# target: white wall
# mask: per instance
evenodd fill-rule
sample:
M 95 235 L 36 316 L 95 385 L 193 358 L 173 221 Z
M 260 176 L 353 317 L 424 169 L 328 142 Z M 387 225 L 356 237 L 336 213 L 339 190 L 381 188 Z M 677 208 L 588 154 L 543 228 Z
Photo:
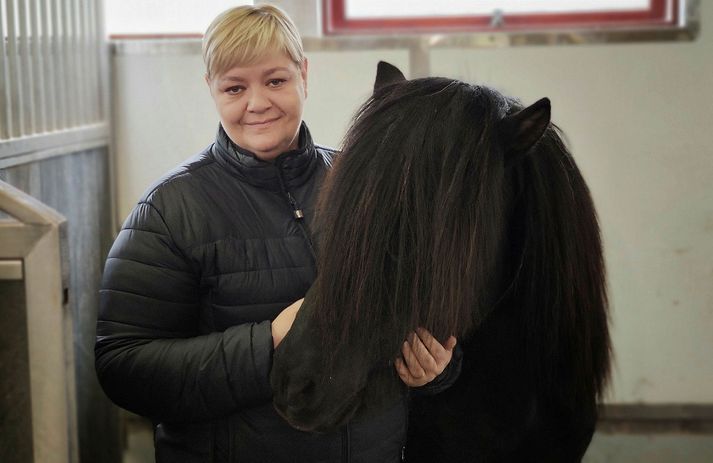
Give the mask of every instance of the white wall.
M 706 28 L 713 23 L 713 4 L 701 1 L 703 32 L 696 42 L 535 47 L 474 50 L 435 50 L 431 56 L 432 73 L 488 83 L 529 103 L 544 95 L 552 98 L 553 117 L 569 138 L 570 146 L 590 186 L 599 211 L 604 236 L 609 275 L 616 368 L 609 402 L 645 402 L 650 403 L 713 402 L 713 185 L 713 36 Z M 119 214 L 123 220 L 143 190 L 155 178 L 211 141 L 218 123 L 202 77 L 202 64 L 197 54 L 173 56 L 124 55 L 115 57 L 115 115 L 118 168 Z M 408 53 L 404 50 L 310 53 L 309 95 L 305 117 L 317 142 L 337 146 L 352 114 L 371 88 L 376 62 L 385 58 L 408 72 Z
M 146 188 L 157 178 L 184 159 L 206 147 L 212 140 L 218 128 L 218 119 L 206 84 L 203 79 L 204 69 L 202 58 L 197 55 L 142 55 L 118 56 L 114 58 L 114 92 L 113 96 L 115 164 L 116 168 L 118 223 L 122 222 Z
M 376 52 L 371 51 L 351 52 L 328 52 L 312 53 L 308 54 L 309 66 L 309 92 L 304 115 L 304 119 L 308 125 L 316 142 L 336 147 L 340 145 L 342 137 L 346 132 L 349 123 L 356 110 L 368 97 L 372 92 L 377 62 L 382 59 L 400 67 L 406 73 L 409 69 L 408 51 L 401 50 Z
M 253 4 L 253 0 L 203 0 L 199 2 L 194 0 L 104 0 L 105 31 L 107 35 L 118 34 L 176 34 L 195 33 L 202 34 L 214 18 L 223 11 L 235 6 L 246 4 Z

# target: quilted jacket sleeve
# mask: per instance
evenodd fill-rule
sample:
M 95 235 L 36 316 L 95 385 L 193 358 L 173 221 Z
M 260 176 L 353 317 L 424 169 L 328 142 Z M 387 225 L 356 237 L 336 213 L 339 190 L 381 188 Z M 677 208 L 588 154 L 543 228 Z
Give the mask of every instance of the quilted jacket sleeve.
M 269 374 L 272 354 L 272 341 L 270 321 L 233 326 L 222 333 L 198 335 L 199 291 L 199 275 L 177 246 L 159 211 L 148 202 L 141 202 L 125 223 L 108 256 L 100 292 L 100 307 L 95 348 L 97 374 L 104 391 L 118 405 L 136 413 L 162 422 L 192 422 L 220 417 L 245 407 L 270 400 Z

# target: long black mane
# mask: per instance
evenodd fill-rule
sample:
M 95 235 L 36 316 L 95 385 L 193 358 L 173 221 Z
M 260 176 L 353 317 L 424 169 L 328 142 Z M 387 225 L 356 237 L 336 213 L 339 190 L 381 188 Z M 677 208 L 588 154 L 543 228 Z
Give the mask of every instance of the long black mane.
M 442 341 L 452 334 L 459 338 L 465 352 L 463 376 L 448 394 L 414 404 L 415 422 L 411 437 L 427 441 L 419 432 L 439 435 L 454 427 L 468 427 L 464 409 L 483 415 L 482 429 L 506 429 L 511 420 L 551 429 L 559 425 L 584 429 L 577 437 L 578 453 L 588 444 L 596 417 L 596 399 L 601 396 L 609 374 L 610 343 L 608 337 L 604 265 L 595 210 L 585 182 L 550 118 L 549 100 L 544 99 L 527 108 L 491 89 L 445 78 L 405 80 L 395 68 L 382 64 L 373 96 L 361 107 L 344 141 L 344 148 L 320 196 L 316 226 L 319 238 L 318 276 L 288 337 L 276 352 L 272 378 L 276 407 L 291 423 L 304 429 L 322 430 L 340 425 L 356 413 L 400 389 L 390 361 L 397 357 L 406 334 L 421 325 Z M 461 445 L 445 438 L 430 442 L 433 458 L 466 454 L 448 452 Z M 507 397 L 498 398 L 498 382 L 503 390 L 522 397 L 511 402 L 512 413 L 491 413 L 487 404 L 507 404 Z M 410 452 L 411 461 L 428 452 Z
M 365 344 L 363 333 L 388 329 L 394 338 L 383 344 L 363 347 L 380 349 L 390 358 L 396 355 L 407 332 L 420 325 L 426 327 L 440 339 L 463 334 L 482 321 L 492 307 L 499 279 L 490 271 L 496 266 L 504 228 L 499 189 L 493 186 L 502 182 L 502 165 L 489 157 L 463 154 L 484 151 L 482 134 L 487 128 L 473 123 L 500 108 L 479 106 L 474 96 L 484 90 L 445 79 L 423 79 L 377 91 L 360 111 L 344 143 L 344 150 L 321 198 L 317 223 L 321 230 L 319 272 L 314 303 L 321 308 L 315 320 L 323 328 L 325 344 L 332 348 L 353 336 Z M 334 336 L 334 328 L 343 330 Z

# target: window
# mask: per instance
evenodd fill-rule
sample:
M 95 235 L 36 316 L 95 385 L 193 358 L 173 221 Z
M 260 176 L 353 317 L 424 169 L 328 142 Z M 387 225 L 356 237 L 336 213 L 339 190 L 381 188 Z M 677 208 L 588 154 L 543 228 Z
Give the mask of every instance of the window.
M 673 27 L 678 25 L 680 0 L 451 0 L 445 3 L 434 0 L 391 0 L 387 2 L 380 0 L 324 0 L 325 33 L 330 34 L 358 34 L 402 32 L 451 32 L 537 30 L 558 28 L 563 29 L 581 29 Z

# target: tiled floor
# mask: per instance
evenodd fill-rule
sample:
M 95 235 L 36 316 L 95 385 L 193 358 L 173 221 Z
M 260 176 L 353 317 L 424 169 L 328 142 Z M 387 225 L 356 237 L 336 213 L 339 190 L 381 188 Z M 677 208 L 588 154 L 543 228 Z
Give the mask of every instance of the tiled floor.
M 659 434 L 652 435 L 638 434 L 597 434 L 594 437 L 583 463 L 713 463 L 713 435 Z M 128 439 L 128 448 L 125 453 L 123 463 L 154 463 L 153 452 L 152 431 L 149 425 L 132 419 L 129 426 Z

